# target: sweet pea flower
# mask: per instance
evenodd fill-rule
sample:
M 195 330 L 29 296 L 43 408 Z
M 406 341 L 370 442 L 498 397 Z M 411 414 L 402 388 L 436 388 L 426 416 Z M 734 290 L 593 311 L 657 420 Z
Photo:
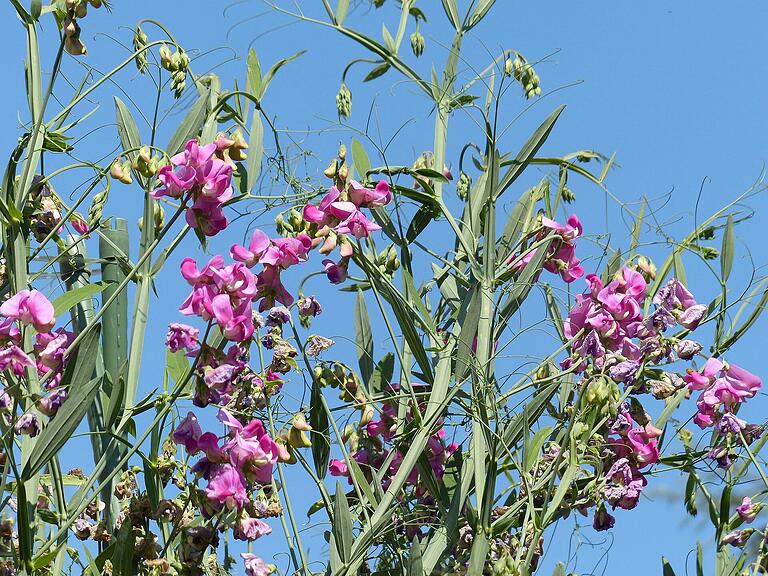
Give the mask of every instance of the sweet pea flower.
M 274 306 L 276 301 L 286 306 L 292 305 L 293 301 L 293 297 L 282 284 L 280 276 L 280 269 L 274 266 L 269 265 L 265 265 L 263 270 L 258 276 L 258 291 L 256 297 L 262 299 L 258 307 L 260 313 Z
M 233 244 L 230 250 L 230 254 L 234 260 L 245 263 L 249 268 L 256 265 L 270 246 L 271 242 L 267 234 L 257 228 L 253 233 L 249 244 L 247 248 L 237 244 Z
M 19 418 L 14 425 L 14 430 L 16 434 L 23 435 L 29 435 L 30 437 L 34 437 L 39 433 L 40 429 L 38 418 L 34 412 L 28 412 L 19 417 Z
M 374 189 L 368 189 L 355 180 L 350 180 L 348 193 L 350 201 L 354 203 L 358 208 L 363 207 L 377 207 L 386 205 L 391 201 L 392 197 L 391 191 L 387 180 L 380 180 L 376 185 Z
M 0 371 L 4 371 L 9 369 L 17 376 L 22 376 L 25 372 L 25 368 L 34 368 L 36 365 L 26 353 L 19 347 L 14 344 L 0 350 Z
M 190 411 L 174 431 L 172 435 L 172 441 L 178 445 L 183 445 L 189 454 L 192 455 L 196 453 L 200 450 L 198 442 L 202 434 L 202 430 L 194 413 Z
M 238 518 L 234 531 L 234 537 L 239 540 L 248 541 L 254 541 L 261 537 L 272 533 L 272 528 L 262 520 L 257 518 L 252 518 L 242 513 Z
M 369 236 L 371 232 L 381 230 L 379 225 L 371 221 L 358 209 L 354 209 L 345 217 L 341 223 L 334 228 L 334 231 L 339 234 L 351 234 L 358 239 Z
M 246 576 L 269 576 L 274 570 L 272 566 L 267 564 L 260 558 L 251 553 L 241 553 L 241 557 L 243 558 Z
M 55 416 L 61 406 L 66 401 L 68 394 L 66 389 L 56 389 L 47 396 L 41 398 L 35 403 L 40 412 L 49 417 Z
M 54 310 L 53 306 L 50 302 L 42 293 L 36 290 L 22 290 L 3 303 L 0 307 L 0 312 L 9 319 L 18 320 L 25 325 L 32 325 L 39 332 L 49 332 L 55 323 Z
M 742 501 L 741 505 L 737 506 L 736 510 L 741 519 L 746 523 L 751 523 L 756 517 L 759 512 L 761 505 L 754 505 L 749 497 L 745 496 Z
M 219 466 L 213 474 L 205 490 L 205 494 L 211 502 L 225 507 L 230 510 L 235 509 L 241 509 L 248 499 L 246 491 L 245 479 L 242 473 L 230 464 L 226 463 Z
M 313 296 L 307 296 L 309 297 L 304 297 L 298 300 L 297 305 L 299 315 L 305 317 L 316 317 L 322 313 L 322 307 L 319 301 Z
M 186 324 L 176 323 L 170 323 L 166 338 L 166 345 L 172 353 L 181 350 L 190 351 L 196 349 L 199 336 L 199 330 Z
M 322 263 L 329 281 L 333 284 L 338 284 L 342 283 L 346 280 L 348 273 L 347 269 L 348 263 L 347 259 L 342 258 L 338 264 L 329 259 L 322 260 Z
M 344 461 L 336 459 L 332 459 L 329 463 L 329 471 L 332 476 L 348 476 L 349 472 L 347 465 Z

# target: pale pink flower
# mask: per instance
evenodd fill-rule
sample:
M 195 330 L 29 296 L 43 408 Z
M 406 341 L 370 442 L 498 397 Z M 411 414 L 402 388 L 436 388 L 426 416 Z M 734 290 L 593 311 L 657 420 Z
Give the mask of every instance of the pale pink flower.
M 53 326 L 55 322 L 54 309 L 50 301 L 40 292 L 36 290 L 22 290 L 4 302 L 0 307 L 0 312 L 8 318 L 21 321 L 25 325 L 32 325 L 39 332 L 48 332 Z

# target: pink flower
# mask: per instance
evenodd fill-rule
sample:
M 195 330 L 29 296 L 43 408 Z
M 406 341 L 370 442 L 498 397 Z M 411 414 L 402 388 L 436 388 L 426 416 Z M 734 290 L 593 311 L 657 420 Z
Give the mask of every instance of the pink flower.
M 49 370 L 54 370 L 62 366 L 65 351 L 73 340 L 73 334 L 62 329 L 60 329 L 53 333 L 37 333 L 35 348 L 37 352 L 37 358 L 40 363 Z
M 332 459 L 329 463 L 329 471 L 332 476 L 348 476 L 349 474 L 347 465 L 344 461 L 336 459 Z
M 630 430 L 627 434 L 627 439 L 640 468 L 656 463 L 659 457 L 659 453 L 656 439 L 661 435 L 662 431 L 654 427 L 650 423 L 643 427 Z
M 272 528 L 262 520 L 257 518 L 251 518 L 243 513 L 238 519 L 234 531 L 234 537 L 239 540 L 248 541 L 254 541 L 261 537 L 272 533 Z
M 25 368 L 34 368 L 35 364 L 30 358 L 22 349 L 15 345 L 10 346 L 0 350 L 0 371 L 4 371 L 10 369 L 16 376 L 22 376 L 25 372 Z
M 245 263 L 249 268 L 255 266 L 260 260 L 266 251 L 270 246 L 271 242 L 267 234 L 260 230 L 254 230 L 248 249 L 235 243 L 231 248 L 230 253 L 234 260 Z
M 172 441 L 178 445 L 183 445 L 190 455 L 194 454 L 199 451 L 198 441 L 202 434 L 202 430 L 195 415 L 190 411 L 175 430 L 172 435 Z
M 746 523 L 750 523 L 754 520 L 758 513 L 760 509 L 760 505 L 755 506 L 749 497 L 745 496 L 742 501 L 742 504 L 736 507 L 736 510 L 741 519 Z
M 61 406 L 66 401 L 68 394 L 66 389 L 56 389 L 47 396 L 41 398 L 35 403 L 40 412 L 49 417 L 55 416 Z
M 280 276 L 280 269 L 274 266 L 265 265 L 263 270 L 258 276 L 258 289 L 257 298 L 262 298 L 259 307 L 259 311 L 262 312 L 274 306 L 276 301 L 286 306 L 290 306 L 293 302 L 293 296 L 286 290 L 281 281 Z
M 75 230 L 77 232 L 82 235 L 88 234 L 89 230 L 88 224 L 83 218 L 83 217 L 76 213 L 72 213 L 74 214 L 70 217 L 70 223 Z
M 391 201 L 392 197 L 391 191 L 388 183 L 384 180 L 380 180 L 376 185 L 374 189 L 370 189 L 366 188 L 356 181 L 352 180 L 349 187 L 349 198 L 358 208 L 363 207 L 374 207 L 386 205 Z
M 166 339 L 166 345 L 172 353 L 181 350 L 185 350 L 190 351 L 196 349 L 199 335 L 199 330 L 186 324 L 176 323 L 170 323 Z
M 260 558 L 251 553 L 241 553 L 242 559 L 243 557 L 246 576 L 268 576 L 273 572 L 273 568 L 269 565 L 268 565 Z
M 54 310 L 53 306 L 50 302 L 42 293 L 36 290 L 22 290 L 4 302 L 0 307 L 0 312 L 7 317 L 12 319 L 21 321 L 25 325 L 33 325 L 38 332 L 49 332 L 55 323 Z
M 230 464 L 226 463 L 219 466 L 213 474 L 205 490 L 205 494 L 210 501 L 214 503 L 225 507 L 230 510 L 235 509 L 241 509 L 248 499 L 246 491 L 245 479 L 242 473 Z
M 379 225 L 369 220 L 360 210 L 355 209 L 349 213 L 341 223 L 333 229 L 339 234 L 352 234 L 358 239 L 369 236 L 370 232 L 381 230 Z

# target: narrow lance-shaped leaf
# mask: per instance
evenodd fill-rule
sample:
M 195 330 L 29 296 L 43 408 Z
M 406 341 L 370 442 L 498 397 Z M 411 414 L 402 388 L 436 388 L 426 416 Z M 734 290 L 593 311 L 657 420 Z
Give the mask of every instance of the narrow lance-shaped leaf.
M 83 301 L 97 294 L 105 289 L 107 285 L 106 283 L 97 283 L 93 284 L 87 284 L 83 286 L 69 290 L 54 300 L 52 303 L 54 307 L 55 316 L 60 316 L 68 311 L 73 307 Z
M 32 476 L 59 451 L 72 435 L 87 411 L 101 383 L 101 378 L 93 378 L 94 369 L 96 365 L 100 334 L 100 325 L 96 325 L 85 336 L 69 360 L 63 375 L 60 386 L 66 388 L 69 393 L 67 400 L 40 434 L 33 450 L 22 471 L 22 479 L 26 480 Z
M 264 147 L 264 129 L 260 111 L 254 110 L 253 117 L 250 129 L 248 148 L 247 167 L 247 188 L 248 192 L 252 191 L 256 183 L 261 170 L 261 166 Z
M 129 110 L 125 104 L 119 97 L 115 96 L 117 130 L 124 150 L 137 149 L 141 146 L 141 139 L 139 131 L 135 121 Z M 139 174 L 135 174 L 138 182 L 143 182 L 143 178 Z M 129 158 L 134 158 L 138 153 L 134 151 L 129 154 Z
M 732 269 L 734 254 L 734 223 L 732 215 L 728 215 L 727 221 L 723 237 L 720 257 L 721 271 L 721 278 L 723 283 L 726 283 L 730 275 Z
M 351 146 L 351 150 L 353 162 L 356 172 L 361 180 L 361 181 L 365 179 L 367 174 L 371 167 L 370 161 L 361 142 L 356 139 L 352 139 Z
M 270 68 L 264 76 L 261 83 L 260 90 L 259 99 L 262 98 L 277 71 L 288 63 L 298 58 L 304 54 L 307 50 L 303 50 L 287 58 L 279 60 Z
M 198 135 L 205 121 L 207 110 L 207 104 L 209 97 L 209 89 L 205 88 L 200 91 L 200 95 L 187 114 L 179 125 L 166 146 L 166 152 L 171 156 L 177 153 L 183 148 L 187 141 Z
M 311 435 L 311 450 L 316 473 L 320 479 L 325 478 L 328 468 L 330 453 L 329 420 L 323 404 L 321 387 L 317 380 L 313 379 L 312 385 L 310 406 L 309 423 L 312 428 Z
M 353 536 L 352 531 L 352 520 L 347 499 L 342 487 L 341 483 L 337 481 L 334 502 L 334 516 L 332 526 L 335 541 L 338 552 L 343 562 L 349 561 L 351 552 Z
M 363 380 L 368 383 L 373 373 L 373 357 L 374 352 L 373 337 L 370 321 L 364 297 L 362 291 L 358 291 L 355 308 L 355 338 L 358 358 L 358 362 Z

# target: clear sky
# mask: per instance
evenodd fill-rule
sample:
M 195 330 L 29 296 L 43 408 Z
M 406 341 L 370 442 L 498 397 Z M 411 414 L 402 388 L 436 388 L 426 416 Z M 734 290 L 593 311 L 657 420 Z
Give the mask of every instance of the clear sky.
M 568 106 L 543 152 L 554 156 L 585 148 L 616 155 L 617 166 L 607 181 L 609 189 L 624 202 L 635 203 L 645 194 L 659 210 L 657 220 L 680 238 L 701 218 L 755 184 L 768 157 L 767 48 L 768 5 L 761 0 L 732 3 L 685 0 L 674 2 L 560 2 L 548 0 L 527 3 L 498 0 L 493 16 L 475 30 L 467 43 L 461 70 L 480 69 L 503 48 L 517 49 L 536 65 L 546 96 L 512 125 L 503 142 L 513 151 L 536 125 L 560 103 Z M 367 56 L 359 47 L 327 30 L 273 15 L 259 0 L 234 2 L 116 0 L 112 15 L 94 11 L 82 22 L 83 37 L 91 52 L 82 61 L 104 71 L 126 56 L 133 25 L 140 18 L 155 18 L 169 27 L 183 46 L 201 51 L 193 64 L 199 73 L 215 66 L 224 87 L 232 87 L 233 77 L 243 84 L 247 47 L 254 46 L 265 70 L 273 61 L 307 48 L 308 53 L 282 70 L 268 91 L 263 107 L 303 147 L 313 152 L 306 165 L 314 177 L 351 132 L 336 129 L 335 97 L 344 65 L 352 58 Z M 683 560 L 697 538 L 711 538 L 708 524 L 685 521 L 681 495 L 669 500 L 662 495 L 675 486 L 664 480 L 632 513 L 619 513 L 610 552 L 600 561 L 605 545 L 590 551 L 586 544 L 577 571 L 631 575 L 660 573 L 660 555 L 671 558 L 679 575 L 684 573 Z M 366 131 L 374 141 L 385 142 L 394 136 L 387 152 L 389 162 L 407 164 L 431 145 L 430 104 L 392 72 L 362 87 L 363 67 L 353 68 L 348 80 L 354 98 L 350 129 Z M 6 89 L 1 92 L 0 143 L 7 154 L 20 134 L 18 116 L 24 117 L 23 35 L 8 5 L 0 25 L 4 42 Z M 158 283 L 160 298 L 152 310 L 144 370 L 146 391 L 157 385 L 162 371 L 164 326 L 179 317 L 175 310 L 187 291 L 175 272 L 185 253 L 200 254 L 188 241 Z M 102 106 L 90 125 L 103 127 L 84 138 L 84 155 L 111 155 L 116 143 L 111 96 L 125 89 L 148 114 L 152 104 L 147 82 L 131 68 L 121 76 L 119 87 L 108 86 L 93 100 Z M 754 264 L 763 275 L 767 200 L 764 192 L 748 202 L 757 214 L 738 230 L 737 279 L 745 281 Z M 588 235 L 627 233 L 601 191 L 582 182 L 572 182 L 578 198 L 574 210 L 584 219 Z M 450 40 L 439 1 L 418 2 L 430 19 L 422 28 L 428 47 L 415 68 L 428 76 L 431 61 L 443 65 Z M 325 296 L 326 313 L 315 329 L 340 341 L 353 337 L 353 326 L 339 324 L 338 317 L 349 318 L 350 295 Z M 394 30 L 397 21 L 392 9 L 376 11 L 361 3 L 350 15 L 347 23 L 378 36 L 382 18 Z M 759 374 L 766 319 L 730 357 Z M 138 216 L 138 190 L 117 185 L 105 213 Z M 462 143 L 479 138 L 467 118 L 456 118 L 449 139 L 449 158 L 455 168 Z M 253 219 L 245 218 L 211 244 L 211 253 L 226 251 L 232 242 L 241 241 Z M 708 301 L 715 294 L 711 279 L 692 262 L 693 277 L 701 281 L 701 300 Z M 515 94 L 504 100 L 503 114 L 512 121 L 527 104 Z M 551 540 L 556 550 L 566 551 L 572 520 L 565 521 Z M 78 82 L 83 70 L 69 58 L 65 69 L 73 82 Z M 255 546 L 265 557 L 280 541 L 278 535 Z M 67 197 L 78 180 L 55 182 L 58 192 Z M 598 542 L 606 538 L 586 528 L 581 537 Z M 296 2 L 316 15 L 319 1 Z M 179 115 L 168 117 L 162 143 Z M 49 67 L 54 53 L 50 49 L 42 60 Z M 329 294 L 328 288 L 317 282 L 318 294 Z M 646 240 L 660 240 L 649 228 Z M 53 33 L 49 20 L 44 35 Z M 255 222 L 267 226 L 268 217 Z M 754 402 L 764 407 L 764 396 Z M 593 245 L 586 253 L 598 254 Z

